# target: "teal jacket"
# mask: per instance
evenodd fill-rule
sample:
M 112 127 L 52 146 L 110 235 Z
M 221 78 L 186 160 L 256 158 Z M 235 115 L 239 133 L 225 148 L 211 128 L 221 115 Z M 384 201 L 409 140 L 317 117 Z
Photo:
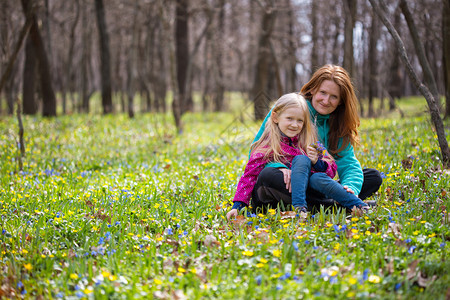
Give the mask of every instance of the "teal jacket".
M 360 194 L 363 182 L 363 172 L 360 163 L 355 156 L 353 147 L 350 143 L 345 149 L 338 153 L 339 157 L 336 159 L 337 171 L 341 184 L 348 187 L 353 190 L 356 195 Z M 329 115 L 321 115 L 314 109 L 310 101 L 307 101 L 310 112 L 311 119 L 317 128 L 319 139 L 326 148 L 329 146 L 328 141 L 329 125 L 328 123 Z M 271 114 L 272 110 L 271 110 L 264 120 L 253 142 L 256 142 L 261 136 L 265 128 L 265 125 Z M 287 168 L 283 164 L 274 162 L 275 163 L 270 163 L 265 167 L 274 167 L 278 168 L 282 167 Z M 341 137 L 338 143 L 338 149 L 343 141 Z

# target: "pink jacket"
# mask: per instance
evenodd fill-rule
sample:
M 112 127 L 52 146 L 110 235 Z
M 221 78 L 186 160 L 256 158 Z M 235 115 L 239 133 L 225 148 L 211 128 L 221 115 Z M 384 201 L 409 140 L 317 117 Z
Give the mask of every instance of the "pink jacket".
M 253 189 L 257 181 L 257 177 L 264 168 L 267 163 L 272 162 L 272 159 L 264 159 L 264 153 L 252 153 L 246 166 L 244 172 L 239 181 L 236 193 L 233 200 L 234 202 L 239 201 L 249 205 Z M 283 163 L 290 167 L 295 156 L 300 155 L 307 155 L 303 150 L 296 147 L 298 142 L 297 137 L 292 138 L 286 137 L 282 137 L 281 148 L 285 155 L 284 156 L 285 160 Z M 326 162 L 328 166 L 325 173 L 331 178 L 334 178 L 336 174 L 337 166 L 335 162 L 331 163 Z M 313 168 L 311 172 L 316 172 Z

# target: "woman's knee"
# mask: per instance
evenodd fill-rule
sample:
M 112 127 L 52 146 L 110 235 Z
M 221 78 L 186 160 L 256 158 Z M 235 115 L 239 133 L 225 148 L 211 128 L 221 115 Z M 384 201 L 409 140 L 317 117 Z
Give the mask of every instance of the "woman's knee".
M 364 183 L 369 184 L 374 187 L 376 187 L 376 190 L 378 190 L 382 183 L 383 179 L 380 172 L 379 171 L 375 169 L 368 168 L 363 170 L 364 178 Z

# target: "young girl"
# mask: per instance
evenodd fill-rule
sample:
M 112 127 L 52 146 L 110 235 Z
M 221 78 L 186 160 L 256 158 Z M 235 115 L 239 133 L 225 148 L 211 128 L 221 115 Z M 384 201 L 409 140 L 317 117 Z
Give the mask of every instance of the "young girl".
M 314 176 L 314 188 L 323 188 L 327 186 L 329 191 L 336 192 L 334 186 L 330 189 L 328 185 L 339 184 L 332 179 L 336 173 L 336 165 L 332 159 L 319 159 L 319 154 L 316 149 L 309 145 L 316 144 L 317 140 L 316 132 L 310 120 L 308 107 L 305 99 L 300 94 L 292 93 L 281 97 L 274 105 L 270 119 L 265 125 L 265 129 L 260 139 L 252 145 L 251 154 L 243 175 L 240 179 L 234 199 L 234 204 L 231 211 L 227 213 L 227 218 L 236 217 L 240 209 L 248 205 L 252 197 L 252 205 L 255 209 L 266 205 L 277 206 L 281 200 L 286 205 L 292 204 L 295 210 L 306 212 L 306 191 L 312 170 Z M 266 164 L 272 162 L 278 162 L 291 169 L 291 182 L 284 187 L 275 186 L 281 182 L 275 178 L 284 176 L 281 170 L 273 168 L 265 168 Z M 347 207 L 367 205 L 353 195 L 352 199 L 344 199 L 341 204 Z

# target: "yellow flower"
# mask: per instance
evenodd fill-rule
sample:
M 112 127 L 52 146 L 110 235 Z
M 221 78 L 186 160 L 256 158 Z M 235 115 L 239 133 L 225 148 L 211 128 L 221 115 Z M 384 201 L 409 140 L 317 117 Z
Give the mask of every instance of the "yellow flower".
M 89 288 L 84 289 L 84 293 L 87 294 L 91 294 L 93 291 L 92 287 L 87 287 Z
M 251 251 L 245 250 L 247 251 L 243 251 L 242 254 L 245 256 L 253 256 L 254 255 L 253 251 Z
M 256 263 L 256 267 L 261 268 L 265 266 L 266 265 L 262 263 L 258 263 L 257 265 Z
M 417 235 L 421 232 L 419 231 L 415 231 L 414 230 L 413 235 Z
M 28 263 L 24 265 L 24 268 L 29 271 L 31 271 L 33 267 L 30 263 Z
M 437 235 L 434 233 L 431 234 L 427 236 L 431 238 Z
M 276 257 L 280 257 L 282 252 L 280 250 L 276 249 L 277 250 L 273 250 L 272 254 Z
M 371 232 L 370 231 L 366 231 L 365 234 L 365 235 L 370 236 L 371 234 Z
M 353 239 L 359 239 L 360 237 L 360 235 L 356 234 L 353 236 Z
M 340 248 L 340 244 L 338 243 L 336 243 L 333 248 L 336 250 L 339 250 Z
M 358 217 L 354 217 L 350 219 L 352 220 L 350 221 L 355 222 L 359 220 L 359 218 Z
M 78 279 L 79 277 L 76 273 L 72 273 L 71 275 L 70 273 L 70 278 L 74 280 Z
M 115 275 L 111 275 L 107 278 L 111 281 L 113 281 L 117 280 L 117 276 Z
M 104 278 L 108 278 L 111 274 L 110 272 L 106 271 L 102 271 L 102 273 L 101 273 Z
M 162 281 L 158 279 L 155 278 L 154 281 L 154 283 L 158 285 L 162 284 Z
M 271 215 L 275 215 L 276 214 L 276 210 L 274 209 L 269 209 L 268 211 Z
M 381 280 L 379 276 L 375 275 L 370 275 L 368 279 L 369 282 L 374 283 L 379 283 L 380 281 Z
M 195 268 L 191 268 L 193 269 L 190 269 L 190 272 L 194 274 L 197 274 L 197 270 Z
M 178 267 L 178 272 L 183 273 L 187 272 L 186 271 L 184 268 L 180 267 Z
M 260 262 L 265 264 L 266 263 L 269 261 L 263 258 L 260 258 Z
M 349 278 L 349 282 L 352 286 L 353 285 L 357 283 L 357 280 L 355 278 L 351 277 Z
M 369 220 L 365 222 L 368 226 L 369 225 L 371 224 L 371 220 L 370 222 Z
M 358 233 L 358 230 L 354 228 L 352 228 L 351 231 L 353 233 Z

